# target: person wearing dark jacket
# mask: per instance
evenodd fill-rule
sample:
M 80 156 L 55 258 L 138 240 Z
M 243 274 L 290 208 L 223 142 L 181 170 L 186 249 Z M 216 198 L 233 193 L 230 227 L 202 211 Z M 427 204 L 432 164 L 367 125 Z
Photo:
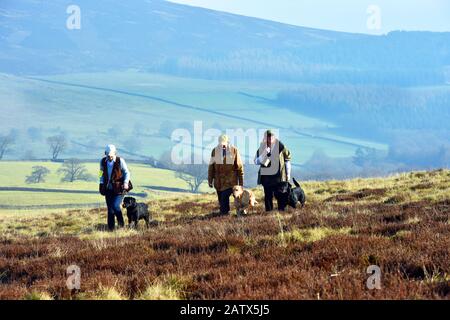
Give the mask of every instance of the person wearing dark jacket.
M 117 218 L 119 227 L 124 227 L 124 221 L 121 209 L 121 205 L 124 192 L 128 191 L 130 187 L 130 173 L 124 159 L 117 156 L 117 151 L 115 145 L 108 145 L 105 150 L 105 157 L 100 161 L 99 184 L 99 190 L 102 195 L 105 196 L 108 212 L 107 218 L 108 228 L 112 232 L 115 228 L 115 218 Z
M 266 130 L 263 141 L 258 149 L 254 160 L 255 164 L 260 166 L 258 174 L 258 184 L 262 185 L 264 189 L 264 199 L 266 212 L 269 212 L 273 210 L 273 197 L 277 198 L 278 210 L 284 211 L 287 205 L 287 199 L 284 199 L 284 195 L 279 192 L 280 183 L 289 181 L 291 177 L 291 152 L 286 148 L 282 142 L 277 139 L 271 130 Z

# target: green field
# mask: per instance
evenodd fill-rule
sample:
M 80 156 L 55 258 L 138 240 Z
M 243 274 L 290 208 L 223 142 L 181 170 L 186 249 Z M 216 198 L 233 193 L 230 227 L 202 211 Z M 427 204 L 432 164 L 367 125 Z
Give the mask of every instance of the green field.
M 13 212 L 19 210 L 29 210 L 28 206 L 43 206 L 38 210 L 40 211 L 46 207 L 57 206 L 64 207 L 70 205 L 75 207 L 83 205 L 96 206 L 104 206 L 104 198 L 97 193 L 98 187 L 98 181 L 84 182 L 85 181 L 66 182 L 61 182 L 61 177 L 57 172 L 61 163 L 45 162 L 19 161 L 0 161 L 0 178 L 3 182 L 2 187 L 32 188 L 37 191 L 8 191 L 0 190 L 0 212 Z M 175 173 L 172 171 L 153 168 L 142 164 L 132 163 L 127 163 L 131 172 L 134 187 L 132 193 L 145 195 L 146 201 L 157 198 L 164 197 L 175 197 L 176 193 L 169 191 L 161 191 L 160 187 L 167 188 L 185 189 L 188 193 L 188 187 L 185 182 L 175 177 Z M 47 177 L 45 183 L 31 184 L 25 184 L 26 176 L 31 173 L 32 167 L 37 165 L 46 166 L 51 172 Z M 85 163 L 89 173 L 97 177 L 99 169 L 98 163 Z M 67 190 L 89 192 L 80 194 L 70 193 L 63 192 Z M 50 189 L 54 192 L 47 192 L 39 191 L 36 189 Z M 207 185 L 201 191 L 208 191 Z M 61 190 L 61 193 L 55 190 Z
M 50 157 L 45 138 L 59 132 L 66 132 L 71 142 L 69 148 L 62 154 L 63 158 L 74 156 L 87 159 L 100 157 L 105 144 L 112 143 L 137 155 L 158 157 L 164 152 L 171 149 L 173 143 L 170 139 L 159 134 L 160 128 L 169 123 L 175 128 L 201 120 L 204 128 L 214 127 L 223 130 L 232 128 L 253 129 L 263 129 L 268 127 L 279 128 L 281 138 L 293 153 L 295 163 L 304 163 L 316 149 L 320 149 L 332 157 L 352 156 L 356 149 L 355 144 L 386 150 L 385 145 L 362 140 L 354 140 L 333 135 L 328 131 L 335 125 L 325 121 L 304 116 L 269 102 L 279 91 L 295 87 L 295 83 L 265 83 L 246 81 L 215 81 L 181 78 L 157 74 L 149 74 L 130 71 L 106 73 L 65 75 L 30 78 L 0 74 L 0 110 L 3 116 L 1 135 L 12 129 L 16 130 L 17 144 L 5 159 L 21 159 L 31 155 L 39 159 Z M 40 136 L 31 138 L 27 131 L 31 126 L 41 129 Z M 114 126 L 121 129 L 117 138 L 107 134 L 108 129 Z M 252 156 L 258 145 L 252 145 L 242 152 Z M 301 136 L 295 132 L 304 132 L 313 136 Z

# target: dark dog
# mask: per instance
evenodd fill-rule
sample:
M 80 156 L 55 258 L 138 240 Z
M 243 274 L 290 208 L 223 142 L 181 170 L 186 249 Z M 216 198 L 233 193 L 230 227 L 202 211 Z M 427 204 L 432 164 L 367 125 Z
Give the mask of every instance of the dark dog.
M 132 197 L 125 197 L 122 206 L 127 209 L 127 215 L 130 228 L 131 227 L 136 228 L 139 220 L 143 219 L 146 223 L 147 229 L 150 225 L 150 216 L 148 206 L 147 204 L 140 203 L 136 203 L 136 199 Z
M 305 203 L 306 199 L 305 193 L 298 182 L 297 182 L 295 178 L 293 180 L 296 187 L 292 189 L 292 185 L 288 182 L 282 182 L 278 184 L 276 192 L 277 199 L 278 199 L 283 209 L 288 205 L 294 208 L 296 208 L 299 201 L 303 207 Z
M 304 191 L 296 180 L 297 179 L 293 178 L 294 183 L 296 187 L 294 188 L 289 188 L 288 203 L 290 207 L 296 208 L 298 202 L 300 202 L 303 208 L 306 200 L 306 197 Z

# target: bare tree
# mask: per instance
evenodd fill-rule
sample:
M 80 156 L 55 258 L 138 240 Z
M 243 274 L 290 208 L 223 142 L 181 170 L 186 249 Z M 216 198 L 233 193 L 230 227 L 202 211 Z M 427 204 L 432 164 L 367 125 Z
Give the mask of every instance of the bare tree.
M 63 175 L 61 181 L 66 182 L 73 182 L 77 180 L 91 181 L 95 178 L 87 172 L 87 168 L 85 166 L 80 160 L 76 159 L 67 159 L 62 165 L 60 169 L 58 169 L 58 173 Z
M 157 167 L 175 171 L 175 176 L 180 179 L 184 181 L 188 184 L 190 191 L 197 193 L 199 189 L 203 182 L 207 180 L 208 176 L 208 165 L 204 164 L 184 164 L 178 165 L 173 163 L 171 156 L 171 152 L 167 151 L 162 154 L 157 163 L 158 165 Z
M 50 172 L 51 171 L 47 168 L 42 166 L 33 166 L 32 168 L 32 172 L 30 176 L 27 176 L 25 182 L 29 184 L 34 183 L 40 183 L 45 182 L 45 178 Z
M 11 134 L 4 136 L 0 136 L 0 161 L 4 156 L 5 154 L 11 150 L 11 148 L 10 148 L 14 143 L 15 140 L 13 135 Z
M 189 185 L 190 189 L 193 193 L 197 193 L 199 189 L 203 182 L 207 180 L 208 174 L 208 167 L 205 165 L 201 165 L 192 164 L 186 165 L 178 166 L 176 173 L 176 177 L 184 181 Z
M 60 134 L 58 135 L 52 136 L 47 138 L 47 143 L 49 144 L 51 153 L 52 153 L 52 161 L 57 160 L 58 156 L 62 152 L 66 149 L 68 144 L 67 139 L 64 134 Z

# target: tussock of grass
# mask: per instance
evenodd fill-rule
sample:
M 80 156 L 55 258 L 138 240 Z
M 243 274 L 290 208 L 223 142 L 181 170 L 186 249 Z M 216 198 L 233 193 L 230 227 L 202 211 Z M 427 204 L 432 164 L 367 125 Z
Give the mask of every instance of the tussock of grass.
M 53 246 L 49 248 L 50 254 L 51 257 L 56 258 L 60 258 L 65 256 L 68 252 L 68 250 L 67 249 L 60 246 Z
M 114 287 L 107 287 L 100 285 L 97 290 L 93 293 L 82 294 L 78 297 L 79 299 L 88 300 L 124 300 L 128 299 L 116 288 Z
M 190 282 L 187 278 L 181 277 L 175 275 L 171 275 L 162 280 L 159 279 L 154 281 L 151 285 L 147 286 L 145 290 L 136 298 L 139 300 L 179 300 L 184 299 L 185 292 L 189 282 Z
M 237 255 L 241 253 L 241 249 L 239 247 L 231 245 L 229 245 L 227 249 L 227 252 L 231 255 Z
M 137 235 L 142 234 L 142 232 L 138 230 L 133 229 L 126 227 L 115 230 L 114 232 L 106 231 L 96 231 L 86 234 L 82 234 L 78 237 L 83 240 L 95 240 L 100 242 L 105 239 L 116 238 L 123 238 Z
M 393 237 L 395 239 L 400 239 L 405 238 L 412 234 L 412 232 L 407 230 L 400 230 L 402 231 L 398 231 Z
M 136 299 L 141 300 L 179 300 L 181 299 L 179 294 L 175 289 L 171 288 L 159 283 L 158 283 L 151 285 L 145 289 L 145 291 Z
M 53 300 L 53 299 L 49 293 L 45 292 L 32 291 L 32 292 L 25 295 L 24 299 L 27 300 Z
M 408 219 L 405 221 L 405 223 L 410 224 L 419 224 L 421 220 L 421 219 L 417 217 L 413 217 Z
M 295 228 L 295 229 L 289 232 L 284 233 L 285 239 L 290 242 L 305 242 L 309 243 L 321 240 L 329 236 L 340 234 L 350 234 L 351 228 L 333 229 L 325 227 L 317 227 L 319 228 L 299 229 Z M 281 237 L 281 234 L 278 236 Z

